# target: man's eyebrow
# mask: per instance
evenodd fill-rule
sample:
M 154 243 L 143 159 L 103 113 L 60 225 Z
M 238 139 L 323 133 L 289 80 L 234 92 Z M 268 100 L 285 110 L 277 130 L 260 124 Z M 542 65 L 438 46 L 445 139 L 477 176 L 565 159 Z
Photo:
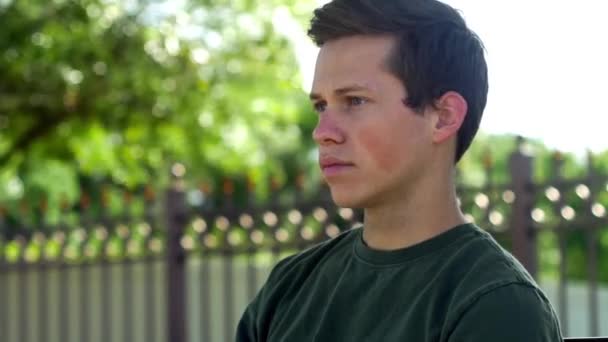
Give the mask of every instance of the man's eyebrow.
M 350 92 L 359 91 L 368 91 L 371 89 L 370 88 L 363 85 L 355 84 L 339 88 L 334 90 L 334 94 L 337 95 L 343 95 Z M 317 100 L 322 98 L 323 97 L 319 94 L 312 92 L 311 92 L 309 96 L 311 100 Z

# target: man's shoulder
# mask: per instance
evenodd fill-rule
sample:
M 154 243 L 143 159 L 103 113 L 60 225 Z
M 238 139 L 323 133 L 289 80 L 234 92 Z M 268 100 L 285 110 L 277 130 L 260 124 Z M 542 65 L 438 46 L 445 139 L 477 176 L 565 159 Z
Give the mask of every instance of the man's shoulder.
M 477 226 L 473 226 L 473 236 L 460 246 L 456 246 L 454 251 L 450 257 L 453 258 L 453 265 L 462 275 L 462 280 L 483 285 L 493 286 L 492 284 L 508 282 L 516 282 L 524 284 L 536 285 L 534 280 L 522 264 L 508 251 L 504 248 L 488 233 Z
M 445 333 L 450 337 L 449 341 L 533 341 L 561 341 L 561 327 L 553 307 L 539 288 L 526 282 L 506 282 L 502 284 L 495 284 L 470 297 L 452 313 L 446 323 Z
M 453 254 L 452 264 L 459 280 L 451 284 L 454 301 L 451 306 L 450 315 L 452 319 L 456 319 L 471 310 L 482 308 L 498 308 L 518 310 L 527 310 L 534 312 L 540 310 L 552 316 L 553 310 L 546 296 L 522 264 L 509 252 L 499 245 L 491 235 L 476 226 L 476 231 L 473 237 Z
M 499 325 L 496 320 L 504 315 L 497 315 L 496 310 L 521 317 L 527 317 L 530 332 L 536 329 L 548 329 L 543 334 L 559 334 L 559 325 L 554 311 L 547 297 L 521 263 L 509 252 L 499 245 L 491 235 L 479 227 L 475 227 L 475 234 L 461 246 L 456 247 L 452 255 L 451 265 L 452 269 L 450 279 L 459 279 L 450 284 L 452 296 L 446 323 L 447 331 L 460 330 L 474 322 L 482 323 L 488 326 L 495 324 Z

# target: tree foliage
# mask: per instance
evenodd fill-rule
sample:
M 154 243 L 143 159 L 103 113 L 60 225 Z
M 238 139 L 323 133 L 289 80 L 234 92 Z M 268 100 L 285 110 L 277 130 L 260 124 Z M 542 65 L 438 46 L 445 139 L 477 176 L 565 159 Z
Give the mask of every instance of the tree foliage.
M 115 183 L 131 186 L 151 182 L 164 184 L 171 164 L 181 162 L 190 172 L 191 178 L 213 178 L 220 174 L 246 173 L 258 181 L 270 173 L 285 178 L 285 165 L 305 164 L 312 146 L 308 137 L 315 119 L 303 91 L 292 48 L 276 19 L 278 9 L 301 21 L 306 2 L 281 3 L 248 1 L 206 1 L 174 3 L 96 0 L 4 1 L 0 9 L 0 146 L 0 201 L 9 202 L 18 200 L 35 201 L 43 192 L 52 205 L 61 200 L 76 201 L 83 178 L 106 178 Z

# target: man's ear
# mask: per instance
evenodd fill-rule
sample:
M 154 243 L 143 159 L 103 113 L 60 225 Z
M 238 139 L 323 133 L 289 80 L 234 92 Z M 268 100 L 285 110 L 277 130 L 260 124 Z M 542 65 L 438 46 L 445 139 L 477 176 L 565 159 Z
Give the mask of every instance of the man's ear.
M 463 122 L 468 109 L 467 101 L 458 93 L 454 91 L 448 91 L 435 102 L 433 136 L 433 143 L 439 143 L 443 142 L 451 137 L 456 135 Z

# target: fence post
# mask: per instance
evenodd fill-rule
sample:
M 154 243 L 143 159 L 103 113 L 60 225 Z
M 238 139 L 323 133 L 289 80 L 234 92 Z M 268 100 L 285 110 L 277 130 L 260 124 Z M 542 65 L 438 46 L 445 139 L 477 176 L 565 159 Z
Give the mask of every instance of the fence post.
M 590 319 L 589 320 L 589 327 L 590 335 L 595 336 L 599 336 L 599 309 L 598 304 L 599 300 L 598 295 L 598 247 L 599 243 L 598 236 L 598 229 L 591 223 L 586 233 L 587 253 L 587 268 L 589 287 L 589 295 L 588 299 Z M 595 193 L 601 186 L 601 180 L 597 171 L 594 165 L 594 158 L 591 151 L 587 151 L 587 165 L 588 169 L 587 173 L 588 185 L 591 191 L 590 196 L 587 200 L 586 209 L 593 214 L 593 203 L 595 202 L 597 194 Z
M 523 265 L 533 277 L 536 277 L 537 271 L 537 239 L 532 220 L 531 213 L 534 203 L 533 164 L 533 157 L 524 151 L 525 145 L 525 140 L 521 137 L 517 137 L 517 149 L 510 155 L 509 166 L 513 191 L 515 195 L 515 200 L 512 207 L 512 215 L 510 225 L 510 230 L 512 238 L 512 253 Z
M 175 164 L 172 168 L 171 175 L 173 179 L 173 183 L 167 191 L 165 204 L 167 225 L 167 251 L 166 255 L 167 277 L 167 297 L 168 303 L 167 332 L 168 342 L 186 342 L 186 292 L 185 269 L 185 252 L 181 245 L 181 240 L 188 218 L 188 212 L 185 197 L 184 187 L 182 178 L 185 172 L 183 165 L 179 164 Z

